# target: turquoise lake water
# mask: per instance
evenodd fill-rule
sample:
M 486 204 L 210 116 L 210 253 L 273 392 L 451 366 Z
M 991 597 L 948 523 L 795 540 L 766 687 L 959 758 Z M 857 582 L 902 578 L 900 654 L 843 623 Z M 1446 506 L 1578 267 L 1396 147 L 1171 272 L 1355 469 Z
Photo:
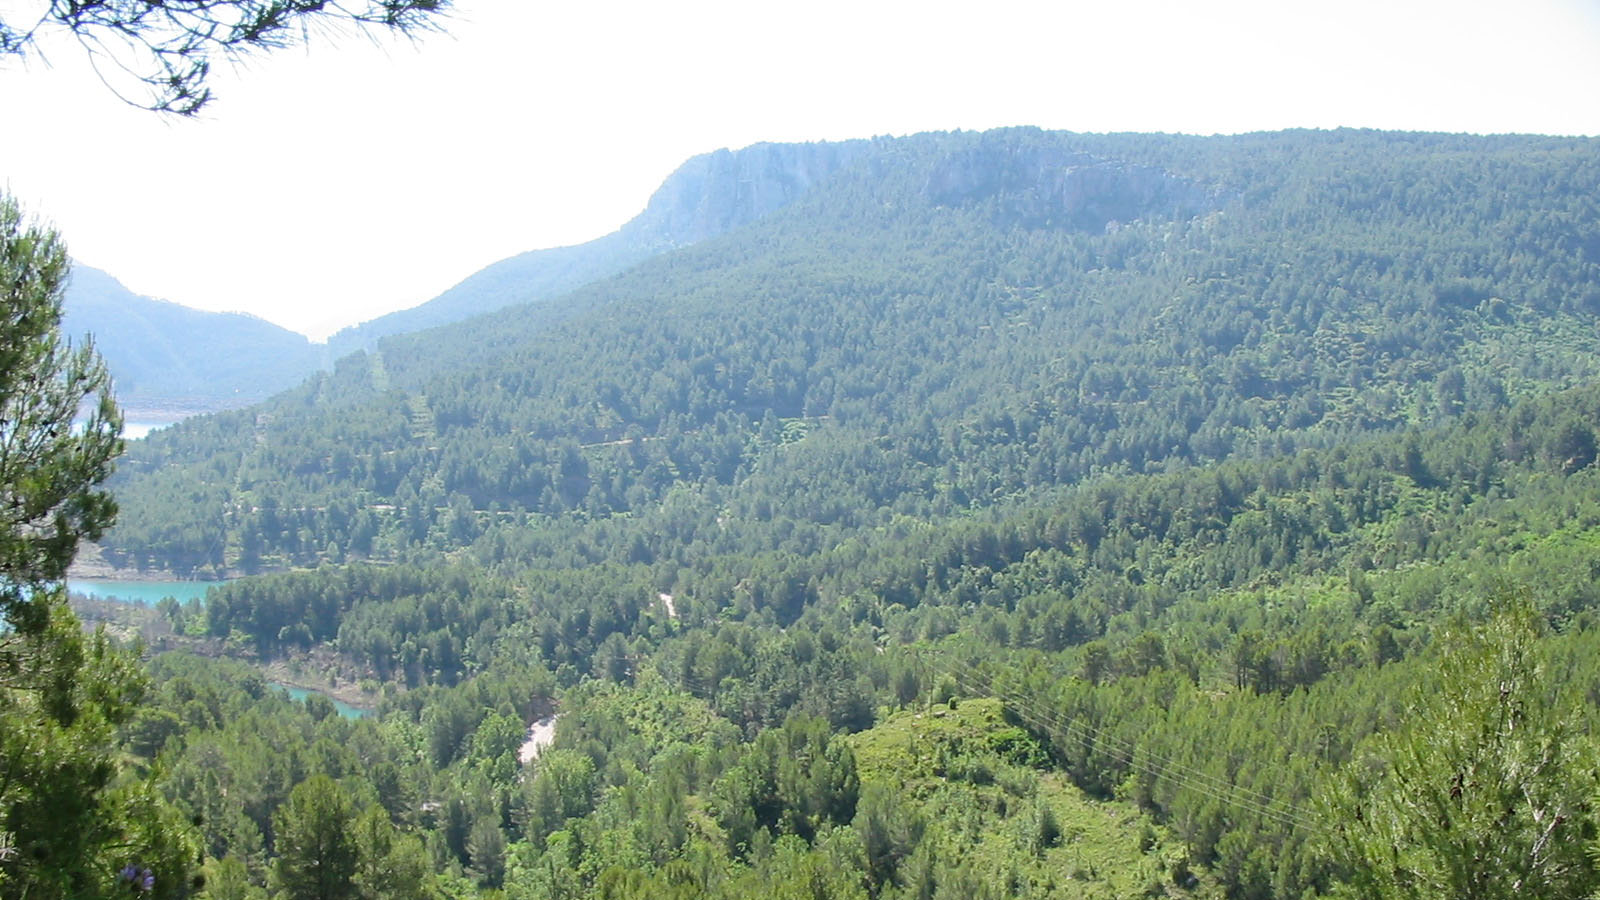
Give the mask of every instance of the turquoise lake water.
M 351 706 L 335 698 L 329 697 L 339 715 L 348 719 L 362 718 L 371 715 L 371 711 Z M 286 691 L 290 697 L 298 702 L 302 702 L 310 695 L 317 692 L 273 682 L 270 684 L 275 688 Z
M 220 581 L 122 581 L 91 579 L 69 579 L 67 583 L 69 592 L 109 600 L 152 606 L 169 595 L 182 603 L 192 598 L 204 600 L 207 589 L 224 584 Z M 371 715 L 371 711 L 351 706 L 335 698 L 329 697 L 339 715 L 353 719 Z M 287 691 L 294 700 L 303 702 L 308 695 L 315 692 L 274 682 L 271 686 Z
M 225 583 L 217 581 L 121 581 L 90 579 L 68 579 L 67 585 L 69 592 L 93 597 L 104 600 L 112 600 L 152 606 L 165 597 L 172 596 L 182 604 L 192 598 L 203 600 L 208 589 Z

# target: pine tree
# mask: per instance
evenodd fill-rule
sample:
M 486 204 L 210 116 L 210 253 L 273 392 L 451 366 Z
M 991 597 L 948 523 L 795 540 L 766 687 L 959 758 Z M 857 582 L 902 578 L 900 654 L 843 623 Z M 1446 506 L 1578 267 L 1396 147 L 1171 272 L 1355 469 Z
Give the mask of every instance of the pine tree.
M 0 617 L 19 635 L 36 634 L 47 628 L 54 600 L 47 587 L 63 579 L 81 540 L 99 538 L 117 512 L 109 493 L 100 488 L 121 449 L 121 417 L 110 395 L 109 376 L 90 344 L 74 348 L 60 333 L 61 305 L 69 263 L 64 246 L 52 230 L 25 222 L 14 200 L 0 196 Z M 85 406 L 88 414 L 80 428 L 73 421 Z
M 0 897 L 97 897 L 136 888 L 156 897 L 184 896 L 194 855 L 192 833 L 144 779 L 121 776 L 116 731 L 129 720 L 146 684 L 130 656 L 115 649 L 103 633 L 87 637 L 65 603 L 62 582 L 81 540 L 98 538 L 116 514 L 113 502 L 101 487 L 120 448 L 121 418 L 110 396 L 107 373 L 90 346 L 73 347 L 60 333 L 62 291 L 68 268 L 67 253 L 53 230 L 26 223 L 15 201 L 0 195 Z
M 352 802 L 343 789 L 327 775 L 317 773 L 298 785 L 273 817 L 276 859 L 273 872 L 276 885 L 289 900 L 351 900 L 358 896 L 355 878 L 358 869 L 359 851 L 354 827 L 356 816 Z
M 1374 900 L 1569 898 L 1585 896 L 1597 885 L 1596 863 L 1588 854 L 1588 837 L 1594 833 L 1592 800 L 1596 775 L 1571 728 L 1571 697 L 1563 697 L 1542 673 L 1537 647 L 1538 619 L 1530 607 L 1504 611 L 1487 626 L 1458 633 L 1442 641 L 1437 683 L 1419 686 L 1407 727 L 1381 735 L 1351 762 L 1342 782 L 1329 794 L 1330 848 L 1345 868 L 1348 896 Z

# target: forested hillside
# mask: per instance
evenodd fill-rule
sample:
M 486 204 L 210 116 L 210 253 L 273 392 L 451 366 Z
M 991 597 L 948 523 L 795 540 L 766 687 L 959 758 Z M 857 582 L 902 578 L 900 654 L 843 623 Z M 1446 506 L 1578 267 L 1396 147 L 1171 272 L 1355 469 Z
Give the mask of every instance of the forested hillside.
M 670 495 L 699 503 L 713 488 L 750 502 L 764 518 L 849 530 L 896 516 L 944 516 L 1104 472 L 1139 472 L 1329 445 L 1363 433 L 1439 422 L 1595 374 L 1600 234 L 1590 190 L 1600 163 L 1584 142 L 1340 133 L 1213 138 L 1077 137 L 1023 131 L 889 140 L 796 203 L 748 227 L 661 258 L 557 301 L 393 340 L 261 408 L 195 421 L 134 448 L 121 464 L 122 519 L 107 548 L 124 561 L 179 568 L 259 568 L 348 557 L 399 558 L 413 545 L 456 546 L 499 517 L 523 513 L 553 522 L 651 513 Z
M 324 364 L 323 351 L 302 336 L 247 314 L 206 312 L 136 295 L 107 273 L 76 263 L 65 299 L 63 329 L 77 341 L 90 334 L 115 378 L 119 400 L 132 421 L 168 421 L 199 412 L 242 407 L 297 384 Z
M 453 323 L 508 306 L 548 300 L 602 278 L 611 276 L 651 256 L 697 242 L 759 218 L 795 200 L 857 154 L 862 142 L 803 145 L 758 144 L 735 152 L 723 150 L 694 157 L 669 176 L 641 214 L 614 232 L 580 245 L 530 251 L 490 265 L 428 302 L 341 330 L 329 339 L 330 354 L 336 358 L 357 350 L 373 348 L 382 337 Z
M 214 896 L 290 895 L 320 852 L 347 873 L 348 896 L 925 898 L 974 897 L 1586 897 L 1598 888 L 1600 452 L 1600 146 L 1596 141 L 1339 131 L 1212 137 L 1058 134 L 1021 130 L 872 140 L 782 208 L 563 296 L 385 342 L 259 407 L 190 420 L 130 446 L 114 482 L 122 516 L 101 547 L 126 567 L 244 576 L 186 606 L 166 602 L 147 632 L 164 645 L 301 667 L 329 684 L 357 684 L 378 715 L 347 721 L 324 700 L 293 704 L 250 666 L 171 652 L 151 658 L 152 699 L 123 731 L 127 751 L 162 777 L 166 800 L 189 819 Z M 520 754 L 530 725 L 557 712 L 554 743 L 535 756 Z M 311 851 L 313 833 L 346 835 L 337 848 Z

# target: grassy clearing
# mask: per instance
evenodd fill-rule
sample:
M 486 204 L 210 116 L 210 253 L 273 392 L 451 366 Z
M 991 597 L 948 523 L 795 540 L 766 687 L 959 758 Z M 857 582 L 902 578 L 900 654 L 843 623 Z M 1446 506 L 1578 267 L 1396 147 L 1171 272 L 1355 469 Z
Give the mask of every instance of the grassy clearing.
M 1208 896 L 1202 878 L 1190 876 L 1183 848 L 1132 803 L 1094 800 L 1049 767 L 1047 750 L 1022 729 L 1007 722 L 999 700 L 986 698 L 895 712 L 875 727 L 851 737 L 864 790 L 876 782 L 914 801 L 921 820 L 913 823 L 930 837 L 902 866 L 902 881 L 915 879 L 920 866 L 931 866 L 935 857 L 954 864 L 971 877 L 975 896 L 1092 898 Z

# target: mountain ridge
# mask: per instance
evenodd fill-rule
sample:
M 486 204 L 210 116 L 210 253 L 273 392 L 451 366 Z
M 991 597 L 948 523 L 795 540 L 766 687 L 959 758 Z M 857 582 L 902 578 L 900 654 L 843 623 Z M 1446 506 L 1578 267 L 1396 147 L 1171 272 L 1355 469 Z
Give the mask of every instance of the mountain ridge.
M 867 142 L 860 141 L 805 144 L 758 143 L 738 150 L 722 149 L 693 157 L 677 168 L 650 197 L 644 210 L 612 233 L 581 244 L 525 252 L 486 266 L 428 302 L 343 329 L 327 341 L 334 358 L 374 346 L 382 337 L 448 324 L 512 305 L 546 300 L 613 274 L 657 254 L 701 241 L 759 218 L 790 203 L 852 159 Z
M 168 301 L 135 294 L 109 273 L 75 261 L 63 301 L 63 332 L 75 339 L 89 333 L 112 374 L 116 393 L 129 419 L 164 421 L 186 415 L 248 405 L 292 386 L 323 363 L 323 349 L 303 336 L 250 314 L 206 312 Z

